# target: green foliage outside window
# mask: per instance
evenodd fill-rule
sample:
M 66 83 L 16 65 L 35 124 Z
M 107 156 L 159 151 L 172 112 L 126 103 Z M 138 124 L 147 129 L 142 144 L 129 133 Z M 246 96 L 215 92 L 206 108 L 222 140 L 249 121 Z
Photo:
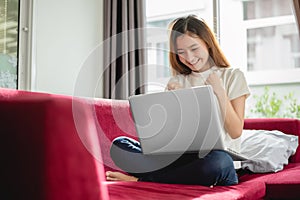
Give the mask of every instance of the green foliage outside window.
M 262 95 L 258 96 L 259 95 L 254 95 L 253 97 L 255 101 L 254 107 L 250 111 L 255 117 L 274 118 L 300 118 L 300 104 L 298 104 L 297 100 L 294 96 L 294 93 L 291 92 L 287 95 L 283 96 L 283 98 L 278 97 L 278 95 L 274 92 L 270 93 L 270 89 L 266 86 L 264 89 L 264 93 Z

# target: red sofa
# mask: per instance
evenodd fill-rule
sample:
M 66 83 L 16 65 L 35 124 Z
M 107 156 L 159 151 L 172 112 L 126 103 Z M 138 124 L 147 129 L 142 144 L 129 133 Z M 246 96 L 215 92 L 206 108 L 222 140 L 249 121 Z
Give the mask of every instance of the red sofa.
M 70 199 L 75 200 L 121 199 L 184 199 L 283 199 L 300 199 L 300 153 L 299 149 L 290 159 L 290 163 L 280 172 L 263 174 L 246 174 L 240 177 L 240 184 L 228 187 L 219 186 L 212 188 L 194 185 L 163 184 L 142 182 L 111 182 L 105 181 L 104 171 L 109 169 L 118 170 L 111 160 L 109 154 L 110 141 L 119 135 L 127 135 L 135 137 L 135 132 L 127 101 L 117 100 L 82 98 L 60 95 L 4 89 L 0 89 L 0 114 L 1 140 L 1 199 L 60 200 Z M 279 130 L 289 134 L 300 135 L 300 121 L 295 119 L 245 119 L 245 129 L 254 129 Z

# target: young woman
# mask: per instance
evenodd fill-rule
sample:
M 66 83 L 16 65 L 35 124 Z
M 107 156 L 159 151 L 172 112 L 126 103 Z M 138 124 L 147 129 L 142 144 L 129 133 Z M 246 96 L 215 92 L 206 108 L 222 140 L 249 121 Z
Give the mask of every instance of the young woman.
M 182 88 L 186 88 L 208 84 L 212 86 L 215 95 L 218 100 L 219 106 L 224 122 L 224 137 L 225 145 L 233 149 L 238 152 L 240 151 L 240 138 L 243 129 L 244 119 L 245 102 L 250 93 L 248 86 L 243 73 L 238 69 L 231 68 L 227 60 L 222 52 L 216 39 L 213 33 L 204 21 L 194 16 L 187 16 L 175 20 L 171 23 L 170 42 L 170 50 L 169 57 L 173 75 L 167 85 L 167 90 L 172 90 Z M 141 152 L 140 144 L 136 141 L 127 137 L 119 137 L 114 140 L 111 149 L 111 155 L 116 165 L 125 171 L 129 172 L 129 175 L 118 172 L 106 172 L 107 180 L 142 181 L 147 181 L 164 183 L 195 184 L 210 186 L 215 185 L 232 185 L 238 183 L 238 179 L 235 169 L 239 166 L 235 166 L 231 157 L 225 151 L 214 150 L 209 153 L 203 158 L 199 158 L 197 154 L 184 154 L 174 162 L 160 169 L 155 168 L 155 163 L 165 159 L 161 157 L 144 156 Z

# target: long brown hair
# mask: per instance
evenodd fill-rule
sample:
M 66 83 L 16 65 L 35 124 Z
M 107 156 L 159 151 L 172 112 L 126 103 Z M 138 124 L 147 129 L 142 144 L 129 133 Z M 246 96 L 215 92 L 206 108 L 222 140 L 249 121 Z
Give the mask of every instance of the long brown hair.
M 170 38 L 170 47 L 169 58 L 171 66 L 174 74 L 180 73 L 181 74 L 190 74 L 192 71 L 185 65 L 180 61 L 177 54 L 176 39 L 183 34 L 188 34 L 193 37 L 197 37 L 203 40 L 206 44 L 209 52 L 210 58 L 209 58 L 215 66 L 222 67 L 230 67 L 229 63 L 226 58 L 221 49 L 214 34 L 206 23 L 202 20 L 193 15 L 189 15 L 189 16 L 176 19 L 170 24 L 169 28 L 171 29 Z

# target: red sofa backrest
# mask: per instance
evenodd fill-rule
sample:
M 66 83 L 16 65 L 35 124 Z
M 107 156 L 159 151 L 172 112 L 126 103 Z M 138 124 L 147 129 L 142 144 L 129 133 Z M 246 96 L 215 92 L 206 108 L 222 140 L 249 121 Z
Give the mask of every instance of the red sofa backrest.
M 118 100 L 98 99 L 94 99 L 94 111 L 96 116 L 97 122 L 97 127 L 99 136 L 103 162 L 104 162 L 105 170 L 116 170 L 121 171 L 112 161 L 110 155 L 110 149 L 112 140 L 119 136 L 128 136 L 137 139 L 136 129 L 135 131 L 134 123 L 132 119 L 128 101 L 124 100 Z

